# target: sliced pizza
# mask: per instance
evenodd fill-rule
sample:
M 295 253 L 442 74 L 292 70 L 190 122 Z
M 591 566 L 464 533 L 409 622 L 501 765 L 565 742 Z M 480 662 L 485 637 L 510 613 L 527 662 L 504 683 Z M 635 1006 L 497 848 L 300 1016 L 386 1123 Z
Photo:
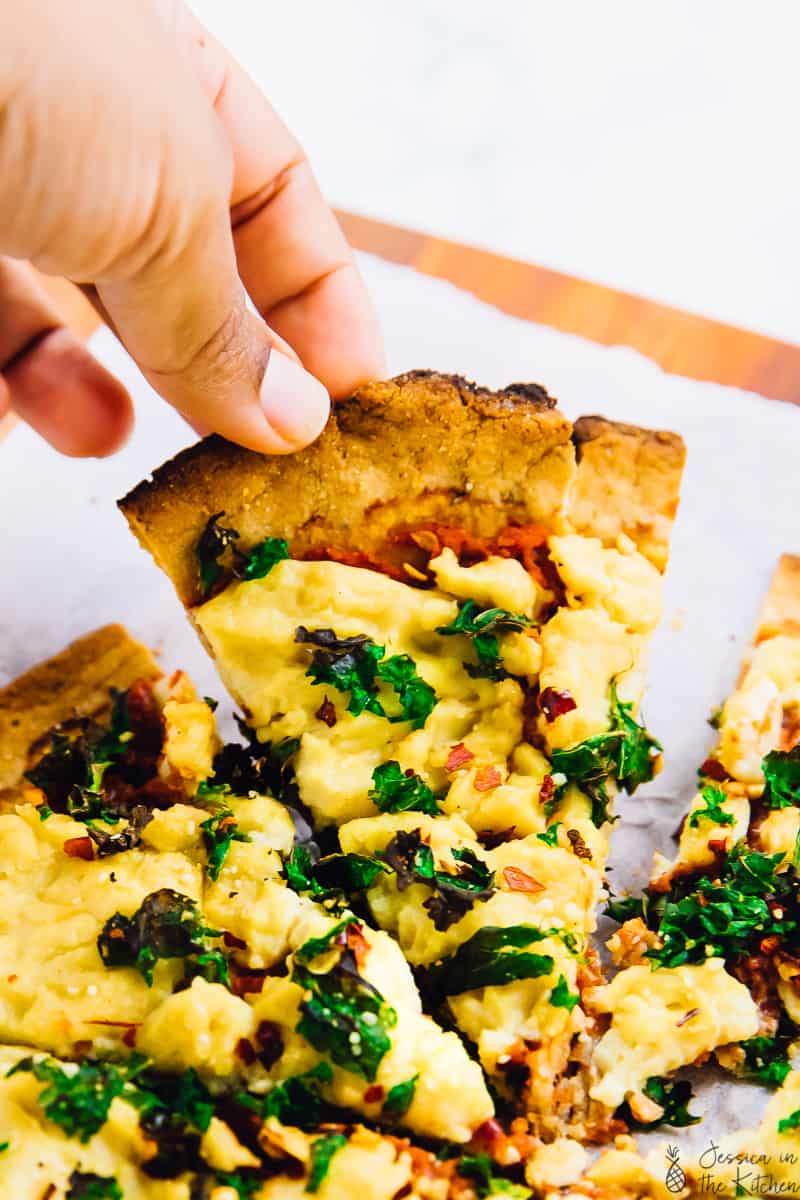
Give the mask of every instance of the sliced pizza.
M 331 908 L 346 902 L 390 935 L 416 972 L 427 1010 L 468 1038 L 499 1091 L 550 1140 L 567 1130 L 598 1139 L 618 1129 L 611 1106 L 587 1098 L 592 1043 L 603 1022 L 587 1016 L 581 994 L 602 979 L 588 940 L 602 883 L 615 790 L 633 791 L 656 771 L 660 746 L 637 720 L 648 639 L 660 617 L 660 584 L 683 463 L 681 439 L 587 417 L 572 428 L 542 389 L 522 384 L 494 394 L 453 377 L 417 372 L 386 383 L 367 385 L 339 407 L 316 445 L 289 460 L 266 459 L 211 438 L 160 469 L 120 504 L 138 538 L 170 577 L 244 716 L 245 748 L 221 754 L 210 785 L 246 796 L 256 774 L 272 796 L 303 812 L 314 836 L 295 847 L 283 870 L 292 889 Z
M 736 688 L 713 719 L 718 731 L 717 747 L 699 769 L 700 786 L 681 825 L 677 856 L 671 861 L 657 853 L 653 878 L 643 898 L 626 897 L 611 906 L 612 915 L 624 922 L 609 945 L 625 968 L 596 994 L 596 1002 L 612 1023 L 598 1047 L 596 1061 L 602 1075 L 595 1092 L 613 1102 L 632 1101 L 641 1113 L 659 1114 L 647 1081 L 714 1053 L 722 1065 L 773 1086 L 782 1082 L 789 1070 L 789 1052 L 800 1025 L 800 887 L 797 870 L 800 815 L 800 559 L 785 555 L 778 565 Z

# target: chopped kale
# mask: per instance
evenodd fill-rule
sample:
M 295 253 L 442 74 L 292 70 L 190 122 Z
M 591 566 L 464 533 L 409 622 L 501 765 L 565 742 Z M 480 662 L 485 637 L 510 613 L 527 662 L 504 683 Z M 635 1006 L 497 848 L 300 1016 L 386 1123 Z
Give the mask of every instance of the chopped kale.
M 550 1000 L 550 1004 L 555 1007 L 561 1007 L 571 1012 L 579 1002 L 580 998 L 578 994 L 570 991 L 569 986 L 564 976 L 560 975 L 556 984 L 551 991 Z
M 555 822 L 547 828 L 545 832 L 536 835 L 537 839 L 542 841 L 547 845 L 554 848 L 558 846 L 558 830 L 562 822 Z
M 420 830 L 407 831 L 399 830 L 387 845 L 383 854 L 384 861 L 396 873 L 398 890 L 403 891 L 413 883 L 421 883 L 431 888 L 433 893 L 423 904 L 437 930 L 445 931 L 461 919 L 475 904 L 489 899 L 494 893 L 494 874 L 482 860 L 469 848 L 455 848 L 450 852 L 457 865 L 456 871 L 446 871 L 436 868 L 432 848 L 423 841 Z
M 667 899 L 661 911 L 658 929 L 663 944 L 647 951 L 647 956 L 662 966 L 676 966 L 686 963 L 698 963 L 713 955 L 729 958 L 749 955 L 763 938 L 773 935 L 788 941 L 800 934 L 800 913 L 797 901 L 798 882 L 796 868 L 777 871 L 784 858 L 782 854 L 768 855 L 748 850 L 744 842 L 739 842 L 728 855 L 719 878 L 713 879 L 704 876 L 697 880 L 689 894 L 675 900 Z
M 222 809 L 200 824 L 207 855 L 206 871 L 212 880 L 217 880 L 232 842 L 251 842 L 250 836 L 240 831 L 234 815 L 229 809 Z
M 245 557 L 244 562 L 236 567 L 236 573 L 242 580 L 253 580 L 265 577 L 277 563 L 289 558 L 288 542 L 282 538 L 268 537 L 254 546 Z
M 187 972 L 191 975 L 200 974 L 228 985 L 227 963 L 221 952 L 210 948 L 207 939 L 221 936 L 220 932 L 206 927 L 195 901 L 168 888 L 163 888 L 148 895 L 131 918 L 117 912 L 107 920 L 98 938 L 98 949 L 105 967 L 136 967 L 150 987 L 153 981 L 153 968 L 159 959 L 182 958 L 186 960 Z
M 29 1071 L 40 1082 L 46 1085 L 38 1096 L 38 1103 L 48 1120 L 59 1126 L 68 1137 L 76 1137 L 85 1144 L 101 1129 L 107 1118 L 113 1100 L 121 1095 L 127 1097 L 133 1090 L 132 1082 L 144 1067 L 146 1059 L 134 1055 L 125 1067 L 87 1060 L 77 1064 L 61 1064 L 51 1058 L 35 1059 L 31 1057 L 23 1058 L 7 1072 L 7 1076 Z
M 118 1182 L 112 1177 L 75 1170 L 70 1176 L 66 1200 L 123 1200 L 123 1193 Z
M 325 1112 L 325 1106 L 320 1094 L 322 1086 L 332 1083 L 334 1073 L 329 1063 L 322 1061 L 305 1073 L 289 1077 L 274 1087 L 263 1097 L 247 1097 L 247 1106 L 251 1108 L 255 1104 L 263 1118 L 274 1117 L 284 1124 L 309 1129 L 319 1125 Z
M 791 1065 L 788 1055 L 788 1048 L 792 1037 L 775 1036 L 777 1037 L 755 1037 L 744 1041 L 740 1044 L 745 1056 L 742 1072 L 745 1077 L 774 1087 L 781 1087 L 791 1069 Z
M 512 613 L 502 608 L 481 609 L 474 600 L 467 600 L 460 607 L 457 617 L 448 625 L 437 628 L 437 633 L 444 636 L 462 635 L 471 638 L 477 659 L 477 664 L 464 664 L 468 673 L 474 678 L 486 678 L 497 681 L 507 677 L 508 673 L 502 665 L 499 642 L 496 635 L 500 632 L 517 631 L 530 627 L 534 622 L 524 615 Z
M 775 750 L 768 753 L 762 762 L 761 768 L 766 782 L 762 802 L 766 808 L 775 809 L 800 806 L 800 743 L 792 749 L 786 752 Z
M 90 821 L 87 821 L 87 832 L 97 848 L 97 857 L 104 857 L 111 856 L 134 848 L 140 844 L 142 831 L 152 818 L 152 811 L 144 805 L 136 805 L 129 815 L 128 822 L 122 830 L 113 833 L 99 828 Z
M 403 771 L 398 762 L 391 760 L 377 766 L 372 775 L 373 786 L 368 795 L 379 811 L 395 813 L 413 810 L 434 816 L 441 813 L 437 797 L 431 789 L 413 770 Z
M 630 895 L 617 898 L 611 897 L 604 910 L 604 914 L 620 924 L 635 918 L 644 919 L 644 898 Z
M 316 684 L 330 685 L 342 693 L 349 693 L 347 711 L 356 717 L 365 711 L 395 721 L 409 721 L 414 729 L 421 728 L 435 705 L 436 697 L 433 688 L 418 676 L 415 663 L 408 655 L 385 656 L 385 649 L 364 634 L 340 639 L 331 628 L 311 630 L 299 625 L 295 634 L 295 642 L 314 646 L 312 657 L 306 675 Z M 389 684 L 397 695 L 400 706 L 399 714 L 387 715 L 379 696 L 379 680 Z
M 397 1084 L 390 1088 L 383 1103 L 381 1115 L 386 1121 L 399 1121 L 405 1116 L 414 1098 L 419 1075 L 417 1074 L 407 1080 Z
M 225 745 L 213 761 L 214 774 L 197 791 L 201 798 L 219 799 L 230 793 L 245 797 L 251 793 L 268 794 L 288 805 L 297 804 L 299 797 L 291 760 L 301 745 L 299 738 L 286 738 L 276 743 L 259 741 L 255 732 L 237 715 L 236 721 L 241 734 L 245 740 L 244 744 L 232 742 Z
M 665 1077 L 649 1077 L 642 1090 L 645 1095 L 663 1109 L 663 1115 L 651 1122 L 642 1122 L 634 1117 L 627 1102 L 622 1105 L 618 1111 L 618 1116 L 634 1129 L 652 1129 L 664 1125 L 679 1128 L 690 1126 L 699 1122 L 701 1118 L 691 1113 L 688 1108 L 694 1095 L 691 1084 L 685 1080 L 672 1080 Z
M 298 893 L 309 893 L 320 902 L 335 900 L 342 902 L 347 898 L 372 886 L 378 876 L 389 869 L 378 859 L 357 854 L 336 853 L 317 859 L 306 845 L 298 844 L 284 860 L 284 872 L 289 886 Z
M 249 1169 L 241 1169 L 235 1172 L 221 1171 L 215 1171 L 215 1181 L 218 1186 L 230 1188 L 235 1192 L 239 1200 L 255 1200 L 263 1186 L 264 1180 L 263 1173 Z
M 196 545 L 196 554 L 200 583 L 201 596 L 204 600 L 224 576 L 224 569 L 220 561 L 229 547 L 233 546 L 240 536 L 237 530 L 219 525 L 219 519 L 224 516 L 224 512 L 220 511 L 209 518 Z
M 477 1199 L 482 1200 L 500 1195 L 508 1196 L 515 1200 L 526 1200 L 533 1195 L 528 1187 L 513 1182 L 495 1173 L 495 1165 L 486 1153 L 481 1153 L 476 1155 L 464 1156 L 459 1160 L 457 1168 L 458 1174 L 472 1183 Z
M 800 1128 L 800 1108 L 796 1109 L 785 1118 L 779 1120 L 777 1128 L 778 1132 L 782 1133 L 794 1130 Z
M 653 779 L 655 764 L 662 747 L 632 716 L 633 704 L 620 701 L 615 682 L 610 687 L 610 728 L 608 732 L 591 737 L 571 748 L 552 751 L 551 760 L 554 774 L 564 776 L 566 782 L 575 783 L 588 795 L 592 803 L 592 820 L 598 827 L 609 820 L 607 781 L 611 777 L 630 795 L 639 785 Z
M 311 1154 L 308 1178 L 305 1191 L 312 1194 L 317 1192 L 326 1178 L 334 1155 L 347 1144 L 348 1138 L 342 1133 L 326 1133 L 314 1139 L 310 1148 Z
M 357 922 L 348 919 L 332 929 L 325 937 L 311 939 L 297 950 L 291 979 L 303 988 L 302 1015 L 296 1030 L 321 1053 L 328 1054 L 334 1063 L 356 1073 L 373 1082 L 381 1061 L 392 1045 L 388 1031 L 396 1024 L 397 1014 L 376 988 L 358 973 L 355 956 L 346 944 L 340 947 L 337 961 L 326 971 L 316 972 L 307 965 L 331 950 L 336 939 L 346 940 L 348 928 Z
M 701 821 L 707 821 L 715 825 L 728 826 L 735 823 L 735 815 L 722 807 L 728 798 L 726 791 L 707 784 L 702 790 L 701 797 L 704 802 L 705 807 L 696 809 L 689 814 L 689 825 L 694 828 L 698 827 Z
M 555 930 L 544 930 L 528 925 L 504 927 L 485 926 L 465 942 L 451 955 L 430 966 L 425 973 L 425 985 L 432 997 L 439 999 L 488 986 L 500 986 L 520 979 L 537 978 L 551 973 L 555 964 L 552 955 L 527 951 L 527 947 L 543 940 L 547 937 L 562 934 Z

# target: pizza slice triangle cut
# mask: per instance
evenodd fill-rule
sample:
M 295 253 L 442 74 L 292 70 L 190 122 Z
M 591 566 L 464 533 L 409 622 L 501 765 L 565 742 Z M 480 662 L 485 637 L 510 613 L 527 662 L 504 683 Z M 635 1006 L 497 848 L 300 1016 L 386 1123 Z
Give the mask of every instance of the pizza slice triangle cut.
M 609 1107 L 588 1100 L 593 1027 L 580 1002 L 582 991 L 602 978 L 588 943 L 603 877 L 615 791 L 633 791 L 657 770 L 660 746 L 638 719 L 648 639 L 659 620 L 661 583 L 685 453 L 679 437 L 587 417 L 571 425 L 541 388 L 521 384 L 493 393 L 454 377 L 417 371 L 385 383 L 366 385 L 337 409 L 316 445 L 288 460 L 266 459 L 212 438 L 168 463 L 120 503 L 136 536 L 170 578 L 242 713 L 247 756 L 269 772 L 271 793 L 305 815 L 314 839 L 295 847 L 284 871 L 293 888 L 310 897 L 343 890 L 396 943 L 417 974 L 428 1010 L 463 1033 L 498 1087 L 548 1140 L 566 1130 L 599 1138 L 619 1128 Z M 218 762 L 217 786 L 247 791 L 231 749 Z
M 658 1119 L 663 1090 L 659 1078 L 712 1053 L 720 1064 L 738 1074 L 773 1087 L 785 1081 L 800 1027 L 800 668 L 800 558 L 784 554 L 777 566 L 735 689 L 711 720 L 717 731 L 717 744 L 698 770 L 699 787 L 682 822 L 675 858 L 656 853 L 651 883 L 642 897 L 623 897 L 612 904 L 610 914 L 622 924 L 609 945 L 622 970 L 594 995 L 594 1004 L 610 1017 L 610 1027 L 597 1048 L 596 1061 L 601 1077 L 594 1090 L 611 1104 L 626 1100 L 644 1121 Z

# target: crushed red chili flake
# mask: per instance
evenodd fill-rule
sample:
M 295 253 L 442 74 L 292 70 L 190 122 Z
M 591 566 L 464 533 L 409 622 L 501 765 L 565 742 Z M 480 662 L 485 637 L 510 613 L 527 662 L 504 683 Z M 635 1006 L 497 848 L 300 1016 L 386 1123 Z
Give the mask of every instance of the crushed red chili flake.
M 138 1031 L 138 1026 L 130 1026 L 122 1036 L 122 1041 L 130 1050 L 136 1046 Z
M 240 997 L 250 994 L 260 994 L 263 990 L 266 972 L 253 970 L 249 971 L 241 971 L 232 961 L 230 965 L 230 976 L 231 990 L 233 994 Z
M 727 840 L 723 837 L 721 838 L 713 838 L 709 839 L 707 845 L 709 850 L 716 855 L 723 855 L 727 853 Z
M 489 830 L 480 831 L 477 835 L 478 840 L 483 847 L 488 850 L 494 849 L 501 845 L 513 840 L 516 838 L 516 826 L 511 826 L 499 831 Z
M 382 1101 L 384 1096 L 384 1090 L 383 1085 L 375 1084 L 367 1088 L 363 1095 L 364 1103 L 371 1104 Z
M 283 1053 L 284 1043 L 280 1026 L 276 1023 L 271 1021 L 261 1021 L 256 1032 L 256 1040 L 259 1046 L 259 1059 L 266 1069 L 270 1069 Z
M 397 565 L 386 560 L 377 559 L 367 553 L 353 550 L 342 549 L 330 546 L 313 547 L 305 551 L 301 556 L 304 561 L 331 561 L 340 563 L 344 565 L 367 568 L 402 582 L 408 581 L 404 571 Z
M 246 1065 L 252 1065 L 257 1059 L 256 1053 L 250 1041 L 243 1037 L 238 1039 L 235 1048 L 235 1055 Z
M 574 854 L 579 858 L 590 861 L 592 860 L 592 855 L 581 834 L 577 829 L 568 829 L 567 836 L 572 848 Z
M 451 748 L 445 763 L 445 771 L 452 772 L 464 766 L 473 760 L 475 756 L 462 742 Z
M 496 766 L 490 765 L 479 769 L 476 773 L 473 782 L 473 786 L 476 791 L 483 792 L 493 790 L 501 784 L 502 778 L 500 773 Z
M 315 716 L 330 728 L 334 727 L 337 722 L 337 716 L 335 706 L 326 694 L 321 705 L 316 711 Z
M 91 838 L 86 836 L 67 839 L 63 845 L 64 852 L 68 857 L 77 858 L 87 861 L 93 861 L 94 857 L 94 846 Z
M 546 774 L 543 778 L 539 793 L 539 800 L 541 804 L 545 804 L 549 803 L 554 799 L 556 791 L 556 786 L 552 774 Z
M 346 946 L 353 954 L 355 958 L 357 967 L 360 969 L 365 965 L 367 955 L 370 949 L 369 943 L 362 933 L 363 926 L 359 923 L 353 922 L 347 928 L 345 932 L 346 938 Z
M 559 717 L 577 708 L 577 703 L 569 691 L 565 690 L 561 691 L 551 687 L 546 687 L 539 694 L 538 701 L 540 709 L 543 713 L 548 723 L 552 723 Z
M 510 891 L 534 893 L 544 890 L 544 885 L 521 869 L 513 866 L 508 866 L 503 869 L 503 876 Z
M 44 1193 L 42 1195 L 41 1200 L 51 1200 L 56 1195 L 57 1189 L 55 1183 L 50 1183 L 45 1189 Z
M 699 770 L 701 777 L 718 782 L 723 782 L 731 778 L 722 763 L 717 759 L 709 756 L 702 764 Z
M 228 948 L 241 950 L 246 949 L 247 942 L 228 931 L 223 932 L 223 943 Z

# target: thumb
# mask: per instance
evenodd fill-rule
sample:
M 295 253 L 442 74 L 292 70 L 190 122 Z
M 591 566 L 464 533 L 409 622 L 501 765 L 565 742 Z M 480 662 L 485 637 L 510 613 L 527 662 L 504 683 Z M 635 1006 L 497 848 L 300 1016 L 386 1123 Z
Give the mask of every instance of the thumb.
M 126 262 L 124 272 L 97 284 L 98 297 L 116 331 L 152 386 L 200 431 L 214 431 L 255 451 L 286 454 L 312 442 L 326 423 L 330 401 L 325 387 L 284 351 L 285 345 L 249 307 L 238 272 L 228 209 L 224 196 L 196 204 L 194 213 L 182 211 L 178 221 L 166 217 L 168 232 L 156 241 L 156 249 Z M 165 220 L 164 214 L 155 212 L 151 228 Z

